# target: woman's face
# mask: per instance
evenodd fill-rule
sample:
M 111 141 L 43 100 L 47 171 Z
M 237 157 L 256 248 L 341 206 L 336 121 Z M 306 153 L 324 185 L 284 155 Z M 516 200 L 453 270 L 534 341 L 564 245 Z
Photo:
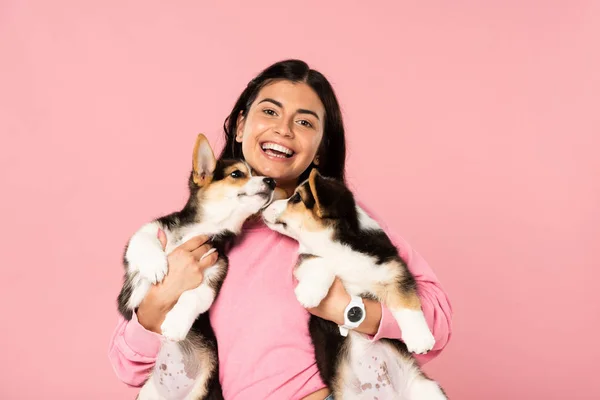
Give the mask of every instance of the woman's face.
M 306 83 L 295 83 L 287 81 L 277 81 L 263 87 L 245 116 L 240 116 L 237 123 L 236 141 L 241 143 L 245 160 L 260 174 L 274 178 L 282 188 L 293 191 L 299 177 L 314 160 L 323 136 L 325 109 L 317 94 Z

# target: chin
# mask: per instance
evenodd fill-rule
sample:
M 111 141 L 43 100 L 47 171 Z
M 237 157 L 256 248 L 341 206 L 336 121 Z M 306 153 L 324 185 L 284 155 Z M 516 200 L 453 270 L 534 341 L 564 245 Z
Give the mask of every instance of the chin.
M 278 164 L 274 164 L 266 162 L 263 162 L 255 169 L 258 174 L 262 175 L 267 176 L 276 180 L 287 181 L 292 180 L 295 175 L 290 167 Z

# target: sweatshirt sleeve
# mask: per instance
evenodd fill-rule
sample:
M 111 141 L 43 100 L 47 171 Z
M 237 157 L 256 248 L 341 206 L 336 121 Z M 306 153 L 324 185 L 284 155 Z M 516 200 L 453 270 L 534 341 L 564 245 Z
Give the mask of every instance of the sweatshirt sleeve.
M 405 260 L 409 269 L 414 276 L 416 281 L 418 295 L 420 299 L 423 312 L 429 327 L 436 341 L 433 349 L 426 354 L 420 355 L 415 355 L 420 364 L 424 364 L 437 356 L 445 348 L 451 337 L 452 331 L 452 320 L 453 312 L 451 303 L 447 295 L 432 269 L 422 256 L 415 250 L 400 236 L 390 232 L 370 211 L 360 204 L 365 211 L 381 225 L 399 251 L 400 256 Z M 382 304 L 382 316 L 378 332 L 370 338 L 374 341 L 385 338 L 402 340 L 402 331 L 388 308 Z
M 151 370 L 155 364 L 161 345 L 161 336 L 153 332 L 147 330 L 139 324 L 136 314 L 134 312 L 132 318 L 129 322 L 120 315 L 119 319 L 110 341 L 108 354 L 110 362 L 118 378 L 125 383 L 131 386 L 138 387 L 142 385 L 146 380 Z

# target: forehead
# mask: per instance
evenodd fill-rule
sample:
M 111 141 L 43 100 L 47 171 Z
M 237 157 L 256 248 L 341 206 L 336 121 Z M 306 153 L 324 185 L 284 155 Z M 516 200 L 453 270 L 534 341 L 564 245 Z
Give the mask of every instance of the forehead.
M 255 104 L 266 98 L 271 98 L 281 103 L 284 108 L 292 110 L 301 109 L 305 109 L 313 111 L 318 115 L 321 120 L 323 119 L 325 112 L 324 106 L 316 92 L 309 86 L 305 83 L 301 82 L 292 82 L 285 80 L 279 80 L 266 85 L 259 91 Z

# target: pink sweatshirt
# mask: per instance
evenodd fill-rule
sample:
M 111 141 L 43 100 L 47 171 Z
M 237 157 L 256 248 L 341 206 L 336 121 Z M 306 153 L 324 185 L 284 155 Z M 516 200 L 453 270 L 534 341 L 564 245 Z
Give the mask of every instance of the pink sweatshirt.
M 209 313 L 218 342 L 220 370 L 220 380 L 225 398 L 229 400 L 254 399 L 300 399 L 325 386 L 319 375 L 308 330 L 309 313 L 295 299 L 292 270 L 295 265 L 298 246 L 296 242 L 261 225 L 245 228 L 237 243 L 229 252 L 230 268 L 221 291 Z M 156 361 L 161 344 L 161 336 L 142 328 L 135 316 L 130 322 L 120 318 L 110 342 L 109 358 L 119 379 L 132 386 L 142 385 Z M 440 353 L 449 341 L 451 334 L 452 307 L 443 289 L 426 261 L 401 238 L 387 231 L 415 276 L 424 313 L 436 340 L 434 349 L 425 355 L 416 356 L 422 365 Z M 382 306 L 382 318 L 379 330 L 372 340 L 383 338 L 401 339 L 401 331 L 387 308 Z

